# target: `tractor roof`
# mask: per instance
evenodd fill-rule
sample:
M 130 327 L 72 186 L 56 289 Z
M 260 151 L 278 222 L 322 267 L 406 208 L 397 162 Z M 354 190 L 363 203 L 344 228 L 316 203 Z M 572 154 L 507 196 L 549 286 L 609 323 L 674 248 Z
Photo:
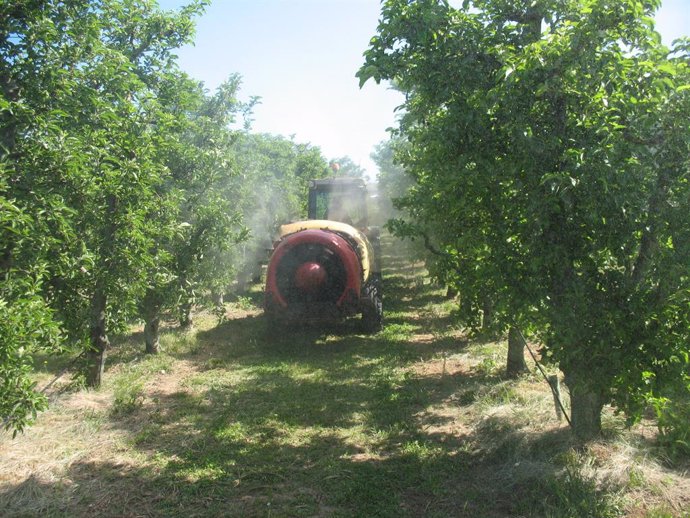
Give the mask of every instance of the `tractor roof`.
M 365 189 L 365 184 L 364 180 L 360 178 L 344 177 L 339 177 L 337 178 L 331 178 L 311 180 L 310 185 L 311 188 L 315 188 L 320 190 L 339 189 L 346 189 L 350 188 Z

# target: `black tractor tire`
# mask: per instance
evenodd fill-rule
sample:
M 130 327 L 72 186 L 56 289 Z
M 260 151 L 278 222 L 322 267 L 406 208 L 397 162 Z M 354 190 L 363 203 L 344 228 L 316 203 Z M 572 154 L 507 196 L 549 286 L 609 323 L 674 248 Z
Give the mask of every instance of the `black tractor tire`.
M 383 318 L 383 308 L 381 284 L 380 279 L 374 279 L 365 285 L 362 296 L 362 311 L 361 326 L 364 332 L 369 333 L 375 333 L 381 330 Z

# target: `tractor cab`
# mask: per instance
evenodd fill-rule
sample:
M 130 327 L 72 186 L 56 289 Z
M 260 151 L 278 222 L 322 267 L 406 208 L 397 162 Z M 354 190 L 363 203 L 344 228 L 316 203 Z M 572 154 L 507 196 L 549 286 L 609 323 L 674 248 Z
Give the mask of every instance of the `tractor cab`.
M 369 220 L 367 208 L 367 190 L 363 179 L 355 178 L 331 178 L 331 179 L 310 180 L 308 204 L 308 218 L 312 220 L 327 220 L 345 223 L 361 230 L 365 230 L 369 224 Z

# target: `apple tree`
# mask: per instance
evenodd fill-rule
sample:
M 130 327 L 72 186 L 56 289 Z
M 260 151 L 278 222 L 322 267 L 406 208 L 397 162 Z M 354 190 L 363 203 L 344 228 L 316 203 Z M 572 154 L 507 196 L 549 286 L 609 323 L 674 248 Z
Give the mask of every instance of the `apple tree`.
M 407 96 L 397 134 L 406 144 L 397 158 L 416 182 L 400 204 L 407 216 L 391 224 L 398 234 L 425 238 L 442 256 L 443 266 L 461 291 L 463 316 L 471 325 L 488 312 L 496 329 L 516 326 L 530 331 L 543 342 L 543 356 L 559 364 L 571 394 L 573 428 L 580 438 L 590 438 L 600 433 L 602 405 L 612 402 L 634 419 L 648 400 L 665 401 L 663 394 L 688 392 L 688 346 L 690 342 L 689 209 L 690 96 L 687 41 L 679 41 L 671 51 L 662 45 L 651 18 L 659 1 L 467 0 L 456 8 L 443 0 L 384 0 L 380 22 L 359 72 L 360 82 L 390 80 Z
M 170 173 L 158 152 L 158 143 L 177 131 L 158 94 L 162 78 L 176 72 L 174 50 L 192 37 L 194 16 L 204 7 L 199 1 L 175 13 L 162 11 L 151 0 L 48 1 L 3 3 L 0 7 L 0 82 L 2 86 L 0 110 L 1 149 L 3 198 L 25 216 L 27 230 L 22 233 L 3 232 L 4 270 L 16 278 L 20 271 L 26 279 L 37 278 L 26 295 L 40 297 L 51 311 L 39 313 L 57 321 L 74 348 L 85 350 L 87 383 L 94 386 L 100 383 L 109 342 L 108 334 L 123 328 L 136 313 L 137 300 L 144 294 L 147 275 L 155 259 L 153 242 L 160 233 L 154 215 L 160 208 L 160 192 Z

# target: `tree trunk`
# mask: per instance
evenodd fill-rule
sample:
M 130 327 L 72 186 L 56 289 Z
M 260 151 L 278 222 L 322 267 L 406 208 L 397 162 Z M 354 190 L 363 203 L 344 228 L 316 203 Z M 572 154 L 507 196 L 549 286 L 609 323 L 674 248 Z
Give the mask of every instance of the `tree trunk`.
M 159 329 L 160 319 L 158 315 L 146 320 L 144 329 L 145 349 L 146 354 L 158 354 L 160 345 L 159 340 Z
M 159 351 L 159 335 L 160 313 L 162 305 L 162 299 L 159 291 L 154 288 L 149 288 L 146 293 L 143 299 L 140 307 L 141 315 L 145 322 L 144 332 L 145 348 L 146 354 L 157 354 Z
M 597 438 L 601 433 L 601 415 L 604 403 L 604 398 L 601 392 L 592 389 L 586 376 L 576 376 L 566 373 L 565 380 L 570 393 L 571 407 L 571 422 L 573 431 L 578 439 L 585 441 Z
M 187 280 L 186 273 L 185 274 L 181 274 L 178 280 L 181 291 L 181 295 L 178 307 L 178 319 L 180 328 L 187 330 L 193 326 L 192 314 L 192 310 L 194 298 L 194 294 L 192 286 Z
M 91 309 L 91 347 L 87 353 L 86 358 L 86 385 L 90 387 L 99 387 L 101 383 L 106 359 L 107 350 L 109 346 L 109 342 L 106 331 L 106 310 L 107 298 L 103 290 L 97 287 L 92 300 Z
M 91 320 L 90 324 L 91 346 L 86 355 L 86 384 L 90 387 L 99 387 L 102 380 L 109 342 L 107 335 L 107 320 L 106 316 L 107 298 L 105 275 L 101 273 L 101 277 L 97 279 L 91 305 Z M 107 223 L 103 229 L 102 236 L 103 243 L 100 253 L 104 265 L 111 261 L 113 253 L 111 248 L 116 229 L 115 217 L 118 201 L 114 194 L 109 194 L 107 198 Z
M 191 329 L 193 325 L 192 310 L 192 303 L 188 300 L 184 300 L 180 305 L 179 312 L 180 310 L 179 323 L 180 327 L 186 330 Z
M 222 307 L 224 304 L 224 295 L 222 291 L 212 291 L 211 296 L 214 306 L 218 307 Z
M 482 330 L 485 332 L 491 329 L 494 323 L 493 312 L 493 302 L 486 296 L 482 301 Z
M 518 330 L 514 327 L 510 327 L 508 335 L 507 375 L 510 377 L 515 378 L 524 373 L 528 372 L 528 368 L 524 356 L 524 343 L 519 334 Z

